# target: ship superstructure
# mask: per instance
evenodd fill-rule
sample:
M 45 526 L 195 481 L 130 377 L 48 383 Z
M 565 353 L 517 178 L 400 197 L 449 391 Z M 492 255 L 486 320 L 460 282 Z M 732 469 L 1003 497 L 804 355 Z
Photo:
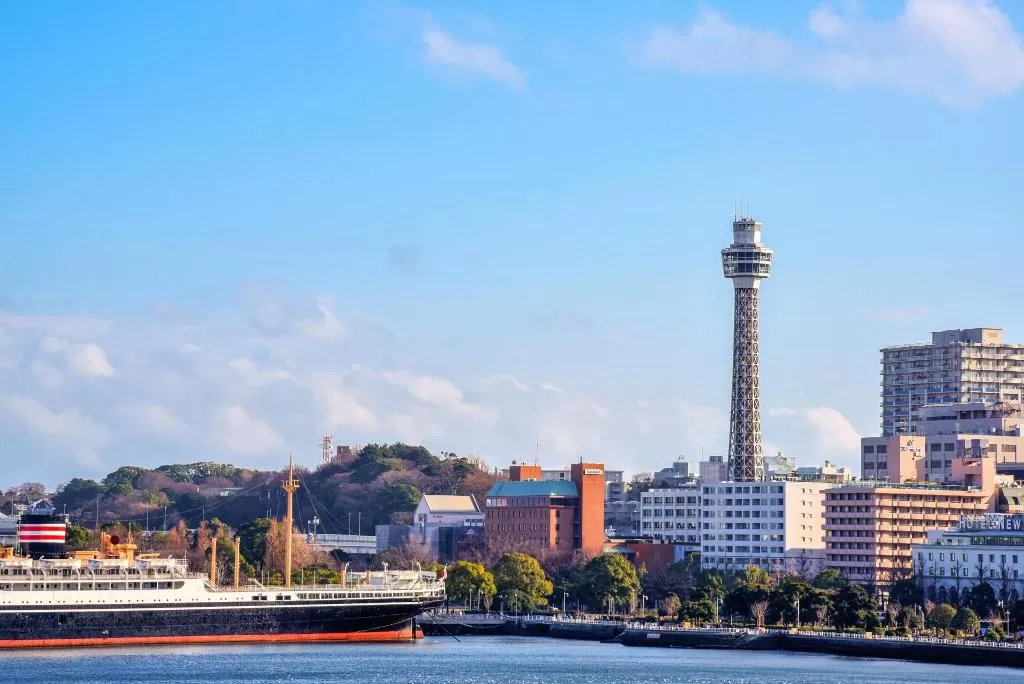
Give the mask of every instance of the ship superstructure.
M 232 586 L 220 586 L 213 561 L 210 574 L 188 573 L 186 560 L 137 553 L 136 544 L 103 534 L 100 551 L 78 552 L 75 557 L 34 559 L 15 556 L 11 548 L 0 552 L 0 648 L 134 644 L 278 641 L 380 641 L 410 639 L 416 637 L 415 617 L 426 609 L 443 603 L 445 595 L 444 577 L 418 570 L 342 573 L 340 585 L 266 586 L 250 579 L 244 584 L 239 583 L 237 539 L 235 545 L 235 574 Z M 285 578 L 291 578 L 290 565 L 286 560 Z M 290 467 L 288 483 L 295 483 Z

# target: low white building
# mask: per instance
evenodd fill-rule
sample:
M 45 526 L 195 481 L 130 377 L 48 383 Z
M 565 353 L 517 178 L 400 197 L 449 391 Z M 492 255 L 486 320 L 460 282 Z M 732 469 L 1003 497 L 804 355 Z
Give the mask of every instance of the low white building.
M 702 567 L 736 571 L 748 565 L 757 565 L 769 570 L 780 569 L 808 576 L 816 574 L 823 566 L 825 557 L 824 524 L 824 492 L 833 484 L 819 481 L 766 481 L 762 482 L 722 482 L 701 485 L 701 532 L 700 547 Z
M 452 560 L 455 555 L 456 546 L 465 536 L 478 535 L 482 537 L 484 529 L 484 514 L 473 496 L 436 495 L 424 495 L 414 511 L 413 522 L 409 536 L 409 542 L 422 544 L 437 556 L 438 561 L 445 562 Z
M 917 580 L 923 587 L 929 599 L 938 602 L 954 601 L 975 586 L 984 581 L 992 587 L 997 599 L 1007 602 L 1015 601 L 1024 594 L 1024 514 L 1002 514 L 993 513 L 982 515 L 962 515 L 956 528 L 928 532 L 928 543 L 912 545 L 913 570 Z
M 695 550 L 700 546 L 701 506 L 701 491 L 699 486 L 695 484 L 690 486 L 667 489 L 652 489 L 641 493 L 640 537 L 647 539 L 689 545 Z

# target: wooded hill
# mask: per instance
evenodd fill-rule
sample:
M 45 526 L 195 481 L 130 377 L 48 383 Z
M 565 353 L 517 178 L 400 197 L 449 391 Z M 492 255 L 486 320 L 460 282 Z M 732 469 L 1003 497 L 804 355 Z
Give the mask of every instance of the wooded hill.
M 58 512 L 66 510 L 79 525 L 94 527 L 98 510 L 99 525 L 118 522 L 149 530 L 170 530 L 182 519 L 190 529 L 214 517 L 236 528 L 261 517 L 283 518 L 286 500 L 280 485 L 287 471 L 263 471 L 209 462 L 166 465 L 151 469 L 134 466 L 122 466 L 99 481 L 76 478 L 60 486 L 52 500 Z M 410 524 L 412 512 L 424 493 L 474 495 L 479 502 L 496 479 L 482 460 L 444 452 L 439 458 L 423 447 L 398 443 L 389 445 L 369 444 L 350 456 L 312 469 L 296 468 L 301 487 L 295 497 L 295 525 L 305 531 L 306 521 L 319 517 L 321 533 L 355 533 L 372 534 L 376 524 Z

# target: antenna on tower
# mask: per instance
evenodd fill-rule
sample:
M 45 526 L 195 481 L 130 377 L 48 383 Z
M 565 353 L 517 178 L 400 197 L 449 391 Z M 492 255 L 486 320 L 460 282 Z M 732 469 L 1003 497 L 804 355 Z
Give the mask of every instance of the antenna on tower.
M 539 466 L 539 433 L 537 433 L 535 437 L 535 444 L 534 459 L 533 466 Z
M 332 435 L 325 435 L 321 441 L 323 463 L 328 463 L 332 461 L 334 457 L 332 442 Z

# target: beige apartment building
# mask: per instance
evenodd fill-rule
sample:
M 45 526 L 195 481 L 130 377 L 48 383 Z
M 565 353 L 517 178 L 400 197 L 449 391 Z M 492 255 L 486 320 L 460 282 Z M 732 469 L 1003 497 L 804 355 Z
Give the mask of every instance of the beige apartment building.
M 898 579 L 911 577 L 912 571 L 912 545 L 926 544 L 928 531 L 946 528 L 956 524 L 962 515 L 976 515 L 996 510 L 995 459 L 988 454 L 953 458 L 949 480 L 955 484 L 921 483 L 924 466 L 924 451 L 911 435 L 892 439 L 893 449 L 875 455 L 875 471 L 887 472 L 890 482 L 856 482 L 832 488 L 825 492 L 825 524 L 826 566 L 838 569 L 852 582 L 885 589 Z
M 1024 397 L 1024 345 L 1006 343 L 1003 339 L 1003 330 L 996 328 L 975 328 L 932 332 L 932 343 L 893 346 L 882 349 L 882 394 L 881 398 L 882 436 L 887 436 L 920 433 L 920 409 L 926 405 L 975 403 L 992 404 L 1006 401 L 1021 402 Z
M 861 472 L 863 478 L 898 483 L 892 476 L 898 466 L 909 480 L 944 483 L 953 481 L 953 464 L 956 459 L 986 455 L 993 458 L 999 472 L 1011 473 L 1019 478 L 1024 472 L 1024 437 L 1021 430 L 1024 416 L 1019 402 L 1001 402 L 993 404 L 972 402 L 950 405 L 931 405 L 920 407 L 914 433 L 889 436 L 861 438 Z

